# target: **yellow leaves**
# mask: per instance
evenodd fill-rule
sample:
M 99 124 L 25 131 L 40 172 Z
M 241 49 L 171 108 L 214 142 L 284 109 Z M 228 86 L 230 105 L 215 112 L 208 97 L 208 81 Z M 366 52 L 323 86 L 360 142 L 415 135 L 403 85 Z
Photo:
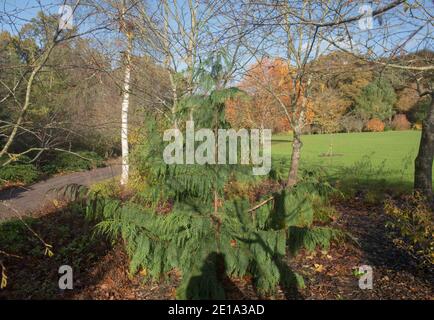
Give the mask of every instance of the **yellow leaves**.
M 19 159 L 18 154 L 11 154 L 13 153 L 9 154 L 9 156 L 12 162 L 14 162 L 18 160 Z
M 7 285 L 7 277 L 4 271 L 2 271 L 2 275 L 1 280 L 0 289 L 4 289 Z
M 6 269 L 3 264 L 3 263 L 0 262 L 0 265 L 2 269 L 0 285 L 0 289 L 4 289 L 7 285 L 7 280 Z
M 321 264 L 316 264 L 315 262 L 314 267 L 315 272 L 316 272 L 320 273 L 324 271 L 324 266 Z
M 59 201 L 57 199 L 53 199 L 52 201 L 53 205 L 57 208 L 59 208 Z
M 314 251 L 309 255 L 305 257 L 310 260 L 311 260 L 315 258 L 316 256 L 316 252 Z
M 45 117 L 49 114 L 50 110 L 51 109 L 45 106 L 38 106 L 38 108 L 33 108 L 28 111 L 29 115 L 30 115 L 36 119 L 40 119 Z
M 52 250 L 51 251 L 52 247 L 52 246 L 48 244 L 45 244 L 45 250 L 44 255 L 50 257 L 54 256 L 54 254 Z
M 148 273 L 146 268 L 142 268 L 144 269 L 140 270 L 139 274 L 144 277 L 147 276 Z
M 171 297 L 176 299 L 177 295 L 176 288 L 172 288 L 170 296 L 171 296 Z
M 420 123 L 415 123 L 417 124 L 413 124 L 415 125 L 413 126 L 415 130 L 420 130 L 418 131 L 422 130 L 422 124 Z
M 140 128 L 132 128 L 129 133 L 128 140 L 130 144 L 135 145 L 139 144 L 143 138 L 143 133 Z

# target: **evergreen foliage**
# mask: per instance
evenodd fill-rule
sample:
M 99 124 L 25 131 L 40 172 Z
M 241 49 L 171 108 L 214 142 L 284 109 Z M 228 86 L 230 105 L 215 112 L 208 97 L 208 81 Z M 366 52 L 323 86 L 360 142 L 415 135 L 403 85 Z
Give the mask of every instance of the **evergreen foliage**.
M 383 121 L 392 118 L 393 114 L 393 106 L 397 98 L 394 90 L 391 84 L 388 80 L 382 78 L 378 78 L 362 89 L 360 96 L 355 100 L 355 111 L 362 119 L 367 120 L 374 118 L 377 118 Z
M 288 268 L 285 259 L 288 251 L 295 254 L 302 248 L 312 250 L 317 246 L 328 247 L 330 241 L 341 233 L 327 227 L 313 227 L 314 213 L 310 199 L 314 194 L 319 195 L 323 192 L 309 179 L 295 187 L 292 191 L 285 190 L 261 198 L 258 202 L 264 204 L 252 210 L 255 203 L 244 197 L 226 197 L 225 186 L 231 181 L 252 181 L 250 167 L 238 165 L 166 165 L 163 160 L 162 130 L 155 121 L 146 125 L 145 142 L 136 149 L 133 160 L 140 176 L 145 178 L 147 186 L 146 191 L 126 202 L 99 196 L 98 192 L 89 194 L 86 213 L 89 218 L 98 219 L 97 230 L 113 238 L 122 237 L 131 258 L 130 273 L 141 272 L 158 281 L 174 268 L 182 273 L 182 281 L 177 291 L 177 297 L 182 299 L 225 298 L 221 276 L 251 276 L 259 292 L 272 293 L 279 284 L 284 287 L 303 286 L 303 279 Z M 203 93 L 189 97 L 181 101 L 182 107 L 179 118 L 187 117 L 191 110 L 198 127 L 215 129 L 229 127 L 224 118 L 225 101 L 235 94 L 240 94 L 239 90 L 223 88 L 217 84 L 223 77 L 212 67 L 210 74 L 215 84 L 210 91 L 204 88 Z M 170 207 L 169 212 L 159 210 L 162 204 Z

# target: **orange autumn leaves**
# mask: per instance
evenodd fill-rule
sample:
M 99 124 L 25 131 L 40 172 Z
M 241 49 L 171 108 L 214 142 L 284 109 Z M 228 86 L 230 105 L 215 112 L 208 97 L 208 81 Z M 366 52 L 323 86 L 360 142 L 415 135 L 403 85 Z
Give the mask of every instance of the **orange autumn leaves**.
M 305 123 L 310 123 L 313 118 L 313 114 L 310 101 L 306 100 L 304 89 L 300 82 L 294 84 L 295 71 L 289 68 L 288 64 L 282 59 L 264 59 L 257 63 L 248 71 L 238 87 L 247 93 L 248 98 L 244 97 L 239 98 L 228 101 L 227 106 L 226 116 L 229 122 L 236 128 L 267 128 L 271 129 L 275 132 L 285 132 L 291 130 L 291 123 L 293 124 L 300 120 L 301 111 L 303 110 Z

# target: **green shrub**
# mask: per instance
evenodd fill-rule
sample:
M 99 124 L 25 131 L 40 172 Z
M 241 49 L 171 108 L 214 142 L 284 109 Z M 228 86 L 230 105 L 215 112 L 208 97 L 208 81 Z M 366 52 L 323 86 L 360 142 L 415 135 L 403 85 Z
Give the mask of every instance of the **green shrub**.
M 13 162 L 5 166 L 0 167 L 0 186 L 4 185 L 8 183 L 19 183 L 28 184 L 36 181 L 39 175 L 37 168 L 32 164 L 24 163 L 30 159 L 22 157 L 19 161 Z M 4 163 L 1 160 L 0 163 Z
M 29 247 L 24 245 L 28 241 L 29 237 L 29 232 L 21 220 L 15 220 L 11 220 L 6 222 L 0 223 L 0 235 L 1 233 L 0 249 L 8 249 L 12 253 L 17 253 L 22 252 L 29 249 Z M 31 227 L 35 220 L 32 218 L 26 218 L 25 221 Z
M 392 85 L 387 79 L 382 78 L 378 78 L 362 89 L 360 94 L 355 101 L 355 113 L 362 119 L 369 119 L 376 118 L 382 121 L 390 118 L 393 114 L 393 106 L 396 101 L 396 95 Z
M 113 180 L 114 179 L 108 179 L 94 184 L 90 187 L 90 191 L 103 197 L 116 197 L 120 195 L 121 191 L 121 190 L 120 186 L 118 182 Z
M 317 246 L 327 249 L 330 241 L 340 236 L 340 232 L 324 226 L 318 227 L 313 225 L 315 214 L 311 199 L 327 196 L 332 187 L 310 172 L 291 192 L 284 190 L 262 196 L 256 203 L 246 197 L 247 178 L 241 174 L 245 171 L 251 173 L 250 167 L 246 170 L 234 165 L 167 165 L 163 163 L 161 137 L 155 132 L 147 137 L 147 144 L 143 144 L 134 153 L 133 158 L 139 173 L 146 178 L 147 188 L 138 203 L 135 198 L 126 202 L 105 197 L 101 192 L 90 193 L 86 210 L 87 218 L 98 220 L 97 230 L 113 239 L 122 238 L 130 258 L 130 273 L 140 272 L 157 281 L 172 270 L 178 270 L 183 278 L 177 290 L 177 297 L 183 299 L 208 298 L 225 298 L 220 278 L 222 267 L 228 276 L 239 277 L 251 275 L 259 292 L 264 294 L 273 293 L 279 284 L 284 287 L 303 286 L 303 279 L 289 269 L 286 263 L 286 252 L 295 254 L 301 249 L 314 250 Z M 271 196 L 272 200 L 252 211 L 248 210 Z M 215 190 L 218 194 L 217 212 L 213 196 Z M 237 184 L 233 189 L 228 189 L 229 184 Z M 151 131 L 153 126 L 148 124 Z
M 159 122 L 150 120 L 146 125 L 145 141 L 138 145 L 131 158 L 137 172 L 146 182 L 147 186 L 140 197 L 132 197 L 128 201 L 106 198 L 96 193 L 89 193 L 86 214 L 88 218 L 99 220 L 97 231 L 116 239 L 121 236 L 130 257 L 130 273 L 140 272 L 156 280 L 160 279 L 173 269 L 180 272 L 182 280 L 177 290 L 177 299 L 206 299 L 225 298 L 220 276 L 238 277 L 251 276 L 259 293 L 270 293 L 276 290 L 278 285 L 285 289 L 290 289 L 294 286 L 303 287 L 303 278 L 290 270 L 287 261 L 287 252 L 296 253 L 302 248 L 313 250 L 318 246 L 326 248 L 331 240 L 338 236 L 339 232 L 326 227 L 313 226 L 314 212 L 311 199 L 313 194 L 319 195 L 327 190 L 318 187 L 324 184 L 310 176 L 290 191 L 283 189 L 265 194 L 254 200 L 247 198 L 249 183 L 258 183 L 257 179 L 252 179 L 251 166 L 233 164 L 177 165 L 167 165 L 162 157 L 165 146 L 161 133 L 171 125 L 165 127 Z M 214 129 L 230 127 L 224 117 L 225 101 L 240 91 L 233 88 L 225 89 L 214 88 L 209 94 L 188 97 L 179 102 L 179 124 L 188 119 L 190 110 L 195 110 L 194 117 L 197 127 Z M 279 167 L 268 177 L 276 181 L 280 180 Z M 206 80 L 211 81 L 224 66 L 219 65 Z
M 283 191 L 274 195 L 274 200 L 252 212 L 248 212 L 252 205 L 245 199 L 228 200 L 220 210 L 217 216 L 209 212 L 206 205 L 191 200 L 189 204 L 177 202 L 169 214 L 158 214 L 154 210 L 130 202 L 126 203 L 96 196 L 90 198 L 86 211 L 88 217 L 101 220 L 96 227 L 98 231 L 115 239 L 120 235 L 126 244 L 127 251 L 131 258 L 130 265 L 130 273 L 140 271 L 157 280 L 173 269 L 179 270 L 182 275 L 182 281 L 177 291 L 177 297 L 182 299 L 203 298 L 224 298 L 218 278 L 208 261 L 217 255 L 221 256 L 227 276 L 242 277 L 248 275 L 252 275 L 259 292 L 265 294 L 274 292 L 279 284 L 285 287 L 296 286 L 303 287 L 303 280 L 285 264 L 286 249 L 294 255 L 301 249 L 313 250 L 318 246 L 326 250 L 331 240 L 335 239 L 341 235 L 339 231 L 326 227 L 313 227 L 313 208 L 305 196 L 305 190 L 300 189 L 291 193 Z M 197 278 L 200 273 L 208 275 L 201 278 Z
M 56 153 L 55 157 L 47 164 L 42 167 L 42 171 L 46 173 L 52 174 L 62 172 L 70 172 L 83 171 L 92 169 L 104 166 L 103 158 L 96 153 L 91 151 L 80 151 L 76 152 L 79 156 L 68 153 Z
M 419 194 L 407 196 L 400 202 L 389 199 L 385 201 L 385 212 L 389 215 L 390 219 L 386 226 L 393 230 L 396 238 L 394 242 L 400 246 L 421 257 L 423 263 L 431 267 L 434 262 L 434 229 L 433 212 L 430 207 L 429 202 Z

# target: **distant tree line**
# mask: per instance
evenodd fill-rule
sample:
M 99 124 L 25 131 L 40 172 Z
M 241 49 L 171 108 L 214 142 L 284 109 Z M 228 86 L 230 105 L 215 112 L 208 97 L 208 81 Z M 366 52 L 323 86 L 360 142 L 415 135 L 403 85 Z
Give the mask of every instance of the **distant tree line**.
M 426 116 L 430 100 L 427 96 L 419 97 L 416 81 L 403 70 L 394 70 L 364 63 L 350 55 L 342 52 L 333 52 L 319 57 L 311 66 L 316 72 L 315 80 L 312 85 L 307 122 L 302 131 L 306 134 L 373 131 L 421 129 L 423 120 Z M 239 99 L 235 101 L 229 101 L 228 118 L 235 127 L 270 128 L 275 132 L 291 132 L 291 127 L 285 120 L 285 115 L 278 107 L 266 86 L 272 87 L 283 96 L 286 89 L 281 85 L 289 82 L 292 70 L 285 69 L 285 65 L 281 59 L 267 59 L 259 62 L 250 69 L 238 86 L 249 94 L 250 99 Z M 434 56 L 432 51 L 421 51 L 416 54 L 425 58 Z M 400 57 L 404 60 L 409 57 Z

